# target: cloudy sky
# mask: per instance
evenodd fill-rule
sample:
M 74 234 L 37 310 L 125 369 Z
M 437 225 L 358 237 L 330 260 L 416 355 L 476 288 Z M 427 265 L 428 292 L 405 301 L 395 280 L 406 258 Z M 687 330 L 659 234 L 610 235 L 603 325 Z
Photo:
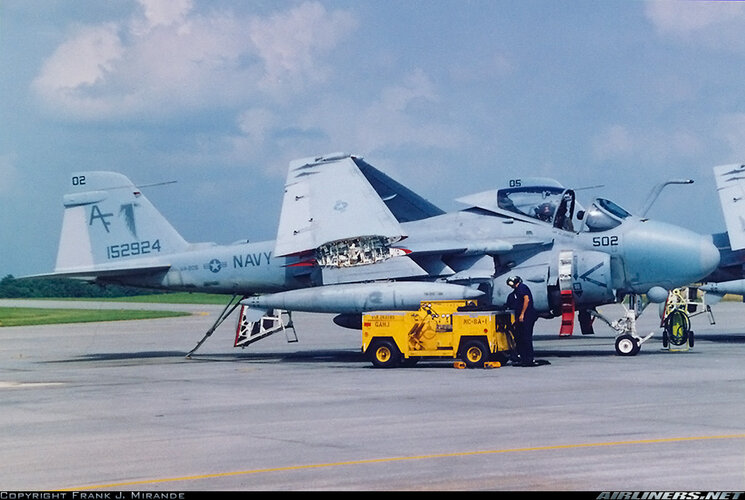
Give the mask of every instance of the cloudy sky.
M 639 209 L 654 185 L 672 178 L 694 178 L 695 185 L 669 187 L 648 215 L 710 234 L 724 229 L 711 171 L 713 165 L 745 161 L 745 3 L 696 1 L 496 0 L 115 0 L 1 0 L 0 5 L 0 276 L 50 272 L 54 265 L 62 212 L 61 201 L 71 171 L 112 170 L 124 173 L 137 184 L 174 183 L 143 190 L 187 240 L 226 243 L 247 238 L 255 241 L 274 238 L 289 160 L 339 151 L 357 154 L 448 211 L 459 207 L 454 198 L 496 187 L 513 176 L 551 176 L 572 187 L 604 186 L 578 193 L 586 205 L 592 196 L 606 196 L 632 211 Z

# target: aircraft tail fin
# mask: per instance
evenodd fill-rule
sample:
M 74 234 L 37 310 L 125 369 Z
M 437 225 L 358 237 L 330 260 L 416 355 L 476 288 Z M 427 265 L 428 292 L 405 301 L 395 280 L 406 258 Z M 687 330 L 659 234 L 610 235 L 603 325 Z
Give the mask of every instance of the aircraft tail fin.
M 730 246 L 733 251 L 745 248 L 745 164 L 730 164 L 714 167 L 714 171 L 717 189 L 730 242 Z
M 187 249 L 188 244 L 133 183 L 126 176 L 114 172 L 94 171 L 75 173 L 70 177 L 71 189 L 63 198 L 64 215 L 55 269 L 55 274 L 76 274 L 80 272 L 132 267 L 132 260 L 140 261 Z

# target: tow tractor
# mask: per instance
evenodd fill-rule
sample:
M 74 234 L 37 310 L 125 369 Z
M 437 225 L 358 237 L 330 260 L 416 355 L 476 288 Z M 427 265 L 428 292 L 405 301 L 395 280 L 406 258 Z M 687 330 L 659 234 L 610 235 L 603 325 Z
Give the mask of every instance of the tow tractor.
M 422 301 L 418 311 L 381 311 L 364 314 L 362 324 L 362 349 L 375 367 L 386 368 L 414 364 L 424 357 L 433 357 L 461 359 L 455 362 L 455 367 L 499 367 L 500 363 L 489 359 L 514 348 L 513 329 L 515 313 L 480 309 L 474 301 Z

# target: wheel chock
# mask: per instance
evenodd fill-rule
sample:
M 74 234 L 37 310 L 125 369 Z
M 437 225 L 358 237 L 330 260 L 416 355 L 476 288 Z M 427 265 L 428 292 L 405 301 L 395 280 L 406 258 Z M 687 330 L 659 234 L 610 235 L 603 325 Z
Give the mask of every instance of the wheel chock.
M 465 369 L 466 367 L 466 363 L 462 361 L 458 361 L 454 362 L 454 368 L 461 369 Z
M 494 362 L 485 362 L 484 364 L 484 368 L 486 369 L 497 368 L 501 367 L 501 363 L 497 361 L 492 361 Z

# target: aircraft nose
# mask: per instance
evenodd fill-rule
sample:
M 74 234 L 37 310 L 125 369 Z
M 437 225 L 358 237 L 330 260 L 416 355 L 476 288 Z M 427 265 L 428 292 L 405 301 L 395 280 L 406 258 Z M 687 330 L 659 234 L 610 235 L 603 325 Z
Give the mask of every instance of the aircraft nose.
M 629 245 L 626 262 L 632 287 L 639 290 L 652 286 L 660 286 L 669 289 L 685 286 L 702 279 L 715 270 L 719 264 L 720 254 L 710 237 L 701 235 L 680 227 L 653 221 L 646 221 L 627 241 Z
M 704 273 L 703 278 L 715 271 L 719 265 L 720 261 L 720 253 L 717 247 L 715 246 L 710 238 L 702 237 L 699 253 L 700 257 L 701 269 Z
M 678 228 L 671 238 L 671 243 L 668 247 L 670 253 L 669 257 L 672 261 L 670 269 L 680 274 L 681 282 L 674 286 L 683 286 L 699 280 L 713 272 L 719 264 L 720 255 L 718 250 L 709 237 Z

